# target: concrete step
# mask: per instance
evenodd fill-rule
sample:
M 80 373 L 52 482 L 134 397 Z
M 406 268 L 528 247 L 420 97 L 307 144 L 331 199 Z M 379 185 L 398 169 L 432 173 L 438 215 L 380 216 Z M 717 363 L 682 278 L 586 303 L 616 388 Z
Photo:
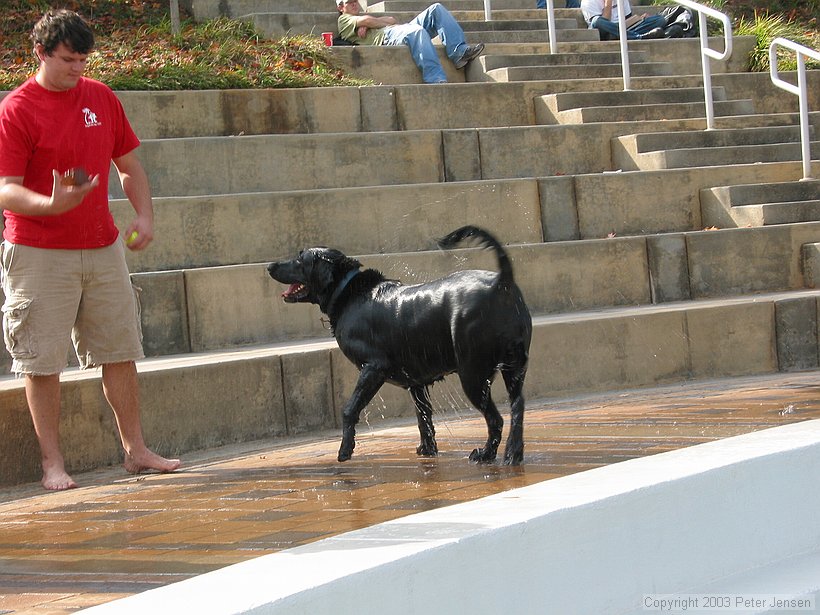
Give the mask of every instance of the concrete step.
M 799 139 L 799 130 L 796 126 L 768 127 L 761 127 L 751 126 L 747 128 L 723 129 L 700 131 L 683 131 L 672 133 L 661 133 L 643 134 L 635 136 L 636 152 L 643 153 L 667 149 L 670 144 L 676 149 L 704 147 L 727 147 L 749 145 L 764 145 L 786 143 L 792 143 Z
M 653 131 L 703 129 L 703 119 L 679 120 L 604 123 L 567 126 L 558 125 L 446 130 L 432 130 L 294 135 L 271 135 L 144 140 L 140 150 L 155 196 L 195 196 L 238 193 L 306 190 L 538 177 L 592 173 L 630 168 L 618 156 L 615 137 Z M 760 116 L 753 121 L 777 123 L 795 121 L 789 113 L 781 117 Z M 110 190 L 114 198 L 122 198 L 122 194 L 113 175 Z M 749 117 L 721 118 L 748 127 Z M 185 174 L 177 173 L 179 161 L 185 161 Z M 552 154 L 560 147 L 566 148 L 559 158 Z
M 702 191 L 701 198 L 703 216 L 707 224 L 720 227 L 743 226 L 759 226 L 777 224 L 785 224 L 820 220 L 820 180 L 787 182 L 760 184 L 762 183 L 714 187 Z
M 800 175 L 796 162 L 647 172 L 593 174 L 532 179 L 487 180 L 467 182 L 190 197 L 162 197 L 155 199 L 155 218 L 158 231 L 150 250 L 127 254 L 131 272 L 150 272 L 271 261 L 309 245 L 324 244 L 343 246 L 347 252 L 362 254 L 411 252 L 430 249 L 432 237 L 467 220 L 494 229 L 510 243 L 549 242 L 692 231 L 713 225 L 702 221 L 698 190 L 725 185 L 728 181 L 745 182 L 760 181 L 781 182 Z M 125 227 L 133 214 L 126 200 L 114 200 L 110 205 L 118 226 Z M 294 228 L 286 234 L 279 231 L 283 225 Z M 367 233 L 355 232 L 366 227 Z
M 369 2 L 368 6 L 370 11 L 378 11 L 391 14 L 398 11 L 412 11 L 419 12 L 429 6 L 429 0 L 384 0 L 380 2 Z M 492 0 L 492 10 L 535 10 L 535 2 L 528 0 Z M 483 12 L 484 8 L 483 0 L 448 0 L 446 6 L 451 11 L 457 11 L 470 10 Z M 556 0 L 554 4 L 556 11 L 556 16 L 561 16 L 569 14 L 580 14 L 580 9 L 565 9 L 565 4 L 563 0 Z M 546 14 L 546 10 L 539 10 L 542 16 Z
M 594 79 L 619 77 L 622 73 L 621 64 L 590 64 L 568 65 L 538 66 L 518 66 L 494 69 L 487 71 L 487 78 L 492 81 L 501 82 L 541 80 L 559 80 L 568 78 L 579 79 Z M 668 64 L 664 63 L 647 62 L 631 66 L 632 74 L 643 76 L 654 75 L 667 75 L 672 73 Z
M 770 162 L 801 159 L 799 128 L 787 126 L 767 126 L 696 131 L 681 131 L 673 133 L 656 132 L 651 135 L 645 134 L 619 137 L 613 141 L 613 160 L 623 169 L 650 169 L 706 166 L 730 162 L 739 163 Z M 815 158 L 820 158 L 820 143 L 813 143 L 811 147 Z
M 328 0 L 277 0 L 273 2 L 269 0 L 190 0 L 191 10 L 195 21 L 200 22 L 221 17 L 237 18 L 241 16 L 273 10 L 295 14 L 302 12 L 327 13 L 331 14 L 336 13 L 333 3 Z
M 683 380 L 770 373 L 791 365 L 796 369 L 817 368 L 817 290 L 646 306 L 632 306 L 535 318 L 531 354 L 531 360 L 524 391 L 528 399 L 671 383 Z M 143 427 L 146 440 L 169 455 L 266 437 L 302 434 L 336 427 L 340 409 L 353 390 L 357 369 L 341 355 L 333 340 L 328 337 L 303 343 L 267 345 L 239 350 L 149 359 L 138 362 Z M 62 439 L 73 444 L 64 449 L 67 469 L 73 473 L 120 462 L 121 456 L 109 409 L 100 390 L 100 372 L 70 370 L 63 375 L 63 412 Z M 0 432 L 7 434 L 0 460 L 0 480 L 6 485 L 35 480 L 39 476 L 35 441 L 26 407 L 23 381 L 7 377 L 0 379 Z M 367 411 L 375 417 L 413 416 L 407 391 L 385 385 Z M 502 403 L 501 378 L 497 380 L 492 394 Z M 460 390 L 456 381 L 450 378 L 438 386 Z M 310 310 L 304 306 L 291 306 L 291 311 Z
M 486 44 L 493 43 L 549 43 L 549 31 L 545 30 L 495 30 L 467 32 L 466 37 L 468 42 L 473 43 L 481 42 Z M 592 41 L 598 40 L 597 32 L 587 29 L 562 29 L 556 31 L 556 41 L 562 43 Z
M 802 250 L 802 259 L 804 276 L 807 288 L 815 289 L 820 288 L 820 242 L 804 244 Z
M 679 88 L 677 89 L 637 90 L 614 92 L 571 92 L 547 95 L 536 100 L 536 120 L 540 123 L 574 124 L 588 122 L 678 119 L 682 118 L 705 117 L 705 107 L 702 88 Z M 717 116 L 736 115 L 751 115 L 755 112 L 752 100 L 727 101 L 724 87 L 715 87 L 712 92 L 715 112 Z
M 677 87 L 679 88 L 622 90 L 613 92 L 605 91 L 567 92 L 546 95 L 541 99 L 555 115 L 565 111 L 581 108 L 589 108 L 619 106 L 633 106 L 704 101 L 703 87 Z M 715 101 L 723 101 L 727 100 L 725 88 L 721 87 L 713 87 L 712 95 Z M 616 61 L 620 61 L 618 55 L 614 53 Z
M 755 228 L 541 243 L 535 237 L 539 227 L 525 228 L 507 224 L 484 224 L 502 238 L 521 237 L 528 243 L 509 246 L 508 250 L 517 272 L 517 279 L 533 314 L 565 313 L 623 305 L 639 305 L 744 294 L 803 289 L 802 246 L 820 241 L 820 222 Z M 150 356 L 221 350 L 263 343 L 285 342 L 325 335 L 325 326 L 316 309 L 295 309 L 278 298 L 284 287 L 270 280 L 265 269 L 266 260 L 284 259 L 313 244 L 334 245 L 355 256 L 355 244 L 340 239 L 351 233 L 337 232 L 338 242 L 318 228 L 295 239 L 272 235 L 268 259 L 257 263 L 132 273 L 132 281 L 140 290 L 145 353 Z M 364 266 L 379 269 L 388 277 L 414 283 L 431 280 L 458 269 L 480 268 L 495 269 L 494 257 L 478 249 L 443 253 L 434 249 L 432 235 L 403 252 L 386 254 L 361 254 L 357 256 Z M 140 271 L 139 256 L 131 256 L 135 271 Z M 0 360 L 6 369 L 11 362 L 4 351 Z M 285 221 L 273 220 L 272 227 L 285 225 Z
M 682 237 L 632 237 L 510 246 L 509 251 L 517 272 L 517 279 L 533 314 L 566 313 L 624 305 L 645 305 L 663 300 L 684 300 L 800 289 L 804 287 L 801 247 L 820 240 L 820 223 L 689 233 Z M 134 274 L 135 284 L 143 289 L 143 315 L 147 351 L 156 356 L 182 351 L 197 352 L 308 338 L 324 334 L 326 326 L 317 309 L 296 311 L 278 298 L 285 288 L 267 278 L 264 264 L 195 269 L 163 274 Z M 357 256 L 364 266 L 378 269 L 388 277 L 414 284 L 440 277 L 458 268 L 495 268 L 493 260 L 487 253 L 466 251 L 447 255 L 428 250 L 411 253 Z
M 570 53 L 559 52 L 552 54 L 491 54 L 485 53 L 474 61 L 486 70 L 502 68 L 528 66 L 567 65 L 602 64 L 620 64 L 620 54 L 613 52 L 576 52 Z M 646 62 L 650 59 L 646 52 L 636 52 L 631 56 L 634 62 Z
M 552 92 L 561 106 L 610 106 L 612 100 L 632 100 L 639 96 L 655 96 L 654 91 L 681 91 L 682 100 L 703 100 L 699 77 L 691 76 L 635 77 L 631 92 L 624 92 L 621 77 L 595 80 L 573 79 L 559 81 L 462 83 L 432 88 L 422 84 L 360 87 L 209 91 L 117 92 L 137 133 L 143 140 L 182 137 L 359 132 L 447 128 L 468 128 L 556 123 L 555 111 L 544 107 L 551 100 L 545 94 Z M 716 100 L 752 99 L 759 114 L 746 120 L 749 125 L 759 125 L 773 113 L 796 108 L 795 97 L 772 86 L 767 74 L 742 74 L 738 75 L 715 75 L 716 85 L 713 93 Z M 494 68 L 497 57 L 505 66 L 539 64 L 535 56 L 488 51 L 467 67 L 481 73 L 478 63 L 485 62 Z M 600 55 L 580 52 L 558 53 L 556 62 L 575 57 L 583 59 Z M 343 53 L 350 61 L 361 52 L 391 50 L 346 48 Z M 394 49 L 396 59 L 406 60 L 413 75 L 419 72 L 401 49 Z M 607 59 L 617 62 L 617 53 L 603 52 Z M 663 102 L 648 97 L 641 102 Z M 342 52 L 342 48 L 334 48 L 333 53 Z M 726 123 L 718 118 L 719 126 Z
M 610 108 L 601 107 L 587 108 L 582 108 L 564 112 L 560 115 L 559 120 L 561 124 L 572 124 L 598 122 L 649 120 L 666 120 L 688 118 L 706 118 L 705 103 L 689 102 L 691 103 L 675 103 L 614 106 Z M 720 101 L 714 103 L 713 109 L 716 116 L 747 115 L 754 113 L 752 100 L 743 101 Z
M 820 222 L 795 225 L 690 232 L 682 235 L 635 237 L 512 245 L 508 250 L 517 272 L 517 280 L 533 314 L 566 313 L 624 305 L 635 305 L 753 293 L 797 290 L 805 286 L 802 270 L 801 246 L 820 241 Z M 325 325 L 316 309 L 295 310 L 278 298 L 285 287 L 270 280 L 262 263 L 132 274 L 135 285 L 140 288 L 145 352 L 149 356 L 218 350 L 263 343 L 284 342 L 324 335 Z M 494 259 L 485 252 L 467 250 L 444 254 L 432 249 L 432 240 L 418 252 L 356 255 L 365 266 L 380 270 L 388 277 L 414 283 L 435 279 L 458 269 L 474 268 L 495 269 Z M 272 258 L 284 258 L 298 253 L 298 249 Z M 300 245 L 299 249 L 311 246 L 314 242 Z
M 494 19 L 486 22 L 483 18 L 476 20 L 467 20 L 459 22 L 465 33 L 500 31 L 524 31 L 533 30 L 548 31 L 548 21 L 545 19 L 528 19 L 524 20 Z M 556 18 L 554 25 L 557 30 L 582 29 L 578 27 L 577 19 L 572 18 Z
M 328 11 L 326 4 L 319 12 L 286 12 L 277 7 L 276 11 L 253 12 L 234 16 L 252 23 L 266 38 L 276 38 L 291 34 L 318 34 L 325 31 L 338 32 L 338 12 L 332 10 Z M 452 13 L 465 32 L 468 42 L 482 42 L 549 41 L 548 35 L 529 36 L 518 33 L 536 31 L 543 34 L 547 32 L 547 22 L 543 19 L 495 19 L 488 22 L 476 12 L 456 12 Z M 565 41 L 594 40 L 598 37 L 591 37 L 575 18 L 556 19 L 557 40 Z M 417 12 L 390 12 L 400 23 L 408 23 L 416 17 Z M 508 39 L 503 39 L 488 33 L 502 32 Z M 371 8 L 367 13 L 378 13 Z

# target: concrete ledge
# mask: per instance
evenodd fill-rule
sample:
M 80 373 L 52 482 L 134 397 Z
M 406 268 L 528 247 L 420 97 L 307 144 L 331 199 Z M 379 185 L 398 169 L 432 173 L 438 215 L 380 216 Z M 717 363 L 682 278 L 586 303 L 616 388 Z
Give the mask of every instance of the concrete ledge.
M 578 125 L 551 125 L 349 133 L 252 135 L 232 138 L 220 137 L 177 138 L 145 141 L 137 151 L 147 171 L 155 197 L 195 196 L 412 184 L 593 174 L 619 170 L 619 161 L 633 165 L 621 141 L 668 131 L 699 131 L 704 120 L 683 120 L 600 123 Z M 122 190 L 112 168 L 109 189 L 114 198 L 122 198 Z M 748 124 L 758 120 L 769 123 L 769 116 L 745 116 L 729 120 Z M 787 114 L 777 120 L 791 124 L 798 119 Z M 179 172 L 180 161 L 184 161 L 185 173 Z M 788 125 L 788 129 L 796 132 L 798 126 Z M 728 168 L 715 161 L 712 166 Z M 729 183 L 725 176 L 720 185 Z
M 88 615 L 194 612 L 203 614 L 252 613 L 362 613 L 410 614 L 429 611 L 430 605 L 444 613 L 505 612 L 513 599 L 519 613 L 641 613 L 645 595 L 691 593 L 711 583 L 776 564 L 782 567 L 797 559 L 816 561 L 820 547 L 820 491 L 811 488 L 820 470 L 820 421 L 808 421 L 624 462 L 461 504 L 414 515 L 242 563 L 87 610 Z M 809 596 L 820 589 L 818 577 L 804 576 L 802 585 L 793 583 L 790 591 Z M 468 570 L 490 555 L 504 559 L 487 574 Z M 769 583 L 755 591 L 776 593 L 780 586 Z
M 692 299 L 720 298 L 750 293 L 797 291 L 815 282 L 803 275 L 812 269 L 811 247 L 820 241 L 820 222 L 795 225 L 693 232 L 655 236 L 617 237 L 610 239 L 541 243 L 527 229 L 501 223 L 488 225 L 505 242 L 508 238 L 522 245 L 508 246 L 518 282 L 534 315 L 564 313 L 569 317 L 580 311 L 630 305 L 640 306 Z M 253 254 L 254 259 L 269 258 L 253 264 L 134 273 L 131 280 L 140 288 L 145 351 L 148 356 L 161 356 L 329 336 L 317 307 L 284 305 L 279 296 L 284 287 L 270 280 L 264 268 L 266 260 L 290 257 L 302 248 L 327 243 L 357 256 L 346 244 L 321 241 L 322 235 L 295 235 L 298 244 L 276 232 L 277 219 L 272 219 L 269 252 Z M 432 249 L 432 234 L 440 235 L 450 225 L 418 233 L 415 243 L 399 253 L 357 255 L 365 267 L 374 267 L 388 276 L 409 284 L 427 281 L 464 268 L 496 269 L 495 260 L 489 253 L 470 249 L 445 252 Z M 240 249 L 252 249 L 252 241 L 237 237 L 235 242 L 219 242 L 202 234 L 199 242 L 184 233 L 186 246 L 200 245 L 203 252 L 224 245 Z M 519 222 L 538 214 L 518 215 L 522 210 L 516 207 L 504 219 Z M 8 368 L 10 360 L 4 348 L 0 350 L 0 366 Z M 318 230 L 301 224 L 302 231 L 309 234 Z M 399 237 L 391 230 L 385 229 L 385 237 Z M 259 216 L 259 228 L 264 228 L 264 217 Z M 435 225 L 435 216 L 425 222 Z M 330 228 L 324 238 L 332 239 Z M 505 210 L 496 207 L 494 215 Z
M 649 306 L 627 307 L 536 317 L 525 394 L 527 399 L 640 387 L 692 379 L 773 373 L 780 369 L 778 335 L 788 340 L 787 360 L 811 365 L 817 361 L 816 305 L 818 290 Z M 138 362 L 145 440 L 161 454 L 168 456 L 221 445 L 280 435 L 305 433 L 336 426 L 339 412 L 352 391 L 357 377 L 356 367 L 343 358 L 327 330 L 324 338 L 309 342 L 270 345 L 226 351 L 148 359 Z M 122 461 L 112 415 L 102 395 L 99 370 L 69 370 L 63 375 L 63 419 L 60 427 L 68 472 L 89 470 Z M 33 481 L 39 478 L 35 440 L 26 405 L 22 380 L 0 379 L 0 485 Z M 408 392 L 386 385 L 368 408 L 371 424 L 386 418 L 415 415 Z M 504 411 L 503 382 L 498 378 L 493 393 Z M 297 308 L 320 327 L 318 311 Z M 459 391 L 457 380 L 450 378 L 441 387 Z M 777 314 L 780 302 L 802 300 L 795 310 L 789 302 Z
M 383 86 L 252 90 L 148 92 L 132 91 L 117 92 L 140 139 L 268 134 L 402 130 L 527 125 L 535 123 L 532 99 L 551 93 L 602 91 L 622 91 L 623 84 L 620 79 L 595 80 L 594 87 L 587 79 L 506 83 L 463 83 L 434 88 L 423 84 L 387 85 Z M 714 74 L 714 85 L 725 88 L 727 99 L 752 99 L 757 113 L 797 112 L 797 97 L 773 86 L 768 73 Z M 700 83 L 698 76 L 670 76 L 666 77 L 635 77 L 632 84 L 636 89 L 697 87 Z M 820 108 L 820 87 L 820 71 L 809 71 L 809 109 Z M 479 69 L 469 64 L 467 72 Z M 795 80 L 788 72 L 783 78 Z
M 713 298 L 752 293 L 798 290 L 804 287 L 801 266 L 801 245 L 820 240 L 820 222 L 802 225 L 689 233 L 682 236 L 662 254 L 650 251 L 649 245 L 659 249 L 660 242 L 635 237 L 511 246 L 508 251 L 516 269 L 517 280 L 533 314 L 574 313 L 583 310 L 693 298 Z M 285 305 L 279 296 L 285 287 L 270 280 L 262 264 L 189 269 L 182 272 L 134 275 L 134 283 L 143 289 L 143 326 L 154 354 L 209 351 L 251 344 L 278 342 L 327 335 L 317 307 Z M 463 250 L 447 253 L 429 250 L 409 253 L 358 256 L 364 266 L 380 270 L 389 278 L 399 279 L 408 284 L 429 281 L 463 268 L 496 269 L 495 260 L 485 252 Z

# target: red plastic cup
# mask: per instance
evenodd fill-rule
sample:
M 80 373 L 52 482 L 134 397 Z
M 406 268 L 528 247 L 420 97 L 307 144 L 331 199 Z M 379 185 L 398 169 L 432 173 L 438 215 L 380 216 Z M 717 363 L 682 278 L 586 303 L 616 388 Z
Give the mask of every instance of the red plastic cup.
M 322 37 L 326 46 L 333 46 L 333 33 L 331 32 L 322 32 Z

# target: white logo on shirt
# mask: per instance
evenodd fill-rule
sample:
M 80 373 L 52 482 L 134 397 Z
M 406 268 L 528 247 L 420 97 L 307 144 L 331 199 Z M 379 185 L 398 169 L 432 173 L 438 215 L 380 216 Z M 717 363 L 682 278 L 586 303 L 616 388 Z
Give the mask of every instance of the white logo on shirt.
M 82 109 L 84 116 L 85 126 L 88 127 L 100 126 L 102 122 L 99 122 L 96 114 L 87 107 Z

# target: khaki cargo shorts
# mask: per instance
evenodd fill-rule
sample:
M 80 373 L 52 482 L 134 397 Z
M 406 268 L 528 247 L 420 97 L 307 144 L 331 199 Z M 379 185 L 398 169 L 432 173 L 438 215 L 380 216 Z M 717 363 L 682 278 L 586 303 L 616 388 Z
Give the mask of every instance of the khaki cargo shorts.
M 18 374 L 51 375 L 60 373 L 66 367 L 69 345 L 72 341 L 82 368 L 135 360 L 143 357 L 138 290 L 131 284 L 122 240 L 104 248 L 85 250 L 57 250 L 37 248 L 3 241 L 0 245 L 0 274 L 5 300 L 2 308 L 4 341 L 13 361 L 11 371 Z

